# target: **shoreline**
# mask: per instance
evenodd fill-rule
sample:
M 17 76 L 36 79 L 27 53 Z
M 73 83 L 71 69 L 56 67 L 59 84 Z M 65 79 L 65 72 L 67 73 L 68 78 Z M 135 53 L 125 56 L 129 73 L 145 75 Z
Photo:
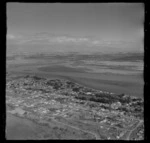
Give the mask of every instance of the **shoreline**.
M 144 83 L 142 88 L 142 84 L 136 83 L 138 81 L 134 81 L 133 83 L 122 81 L 119 78 L 115 80 L 112 78 L 114 80 L 103 80 L 105 79 L 105 75 L 103 78 L 100 77 L 96 79 L 95 77 L 90 77 L 87 75 L 83 77 L 82 74 L 72 75 L 72 76 L 67 73 L 63 74 L 59 73 L 48 72 L 50 73 L 45 72 L 27 71 L 13 71 L 15 72 L 11 72 L 11 74 L 16 74 L 27 75 L 27 74 L 40 76 L 45 77 L 51 79 L 51 78 L 54 79 L 58 78 L 63 79 L 69 80 L 76 83 L 86 87 L 92 88 L 98 90 L 107 91 L 105 92 L 110 92 L 118 94 L 122 94 L 123 93 L 131 96 L 135 96 L 138 97 L 143 98 L 143 89 L 142 89 L 144 86 Z M 110 75 L 109 76 L 110 78 Z

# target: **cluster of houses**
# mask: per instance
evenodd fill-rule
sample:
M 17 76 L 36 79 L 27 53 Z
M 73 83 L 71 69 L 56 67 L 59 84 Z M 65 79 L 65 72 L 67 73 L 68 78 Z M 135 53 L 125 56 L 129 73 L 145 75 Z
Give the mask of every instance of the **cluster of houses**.
M 92 113 L 90 118 L 89 115 L 85 116 L 85 120 L 86 118 L 94 122 L 95 121 L 105 125 L 105 124 L 110 126 L 116 124 L 117 124 L 117 119 L 115 123 L 113 123 L 110 119 L 110 117 L 113 121 L 113 116 L 111 118 L 111 115 L 115 116 L 120 115 L 121 120 L 119 119 L 118 121 L 123 123 L 123 124 L 127 123 L 127 125 L 132 124 L 133 124 L 134 120 L 134 118 L 132 118 L 133 122 L 127 122 L 125 118 L 126 116 L 122 114 L 122 112 L 118 110 L 118 109 L 122 107 L 122 103 L 118 101 L 113 103 L 109 105 L 109 104 L 100 103 L 87 100 L 81 100 L 73 98 L 81 93 L 83 93 L 88 96 L 92 95 L 95 93 L 110 95 L 114 95 L 114 93 L 99 91 L 93 89 L 91 90 L 83 86 L 70 82 L 71 84 L 71 88 L 69 86 L 67 89 L 67 81 L 56 80 L 55 84 L 55 80 L 51 81 L 45 79 L 35 78 L 28 76 L 29 77 L 14 80 L 7 82 L 6 87 L 7 85 L 6 91 L 11 93 L 12 95 L 14 91 L 15 96 L 14 97 L 12 96 L 8 97 L 6 103 L 12 105 L 16 107 L 14 110 L 10 111 L 13 114 L 18 114 L 22 116 L 27 112 L 25 109 L 29 108 L 28 109 L 28 112 L 32 111 L 31 112 L 39 114 L 41 116 L 47 116 L 51 114 L 53 117 L 57 116 L 61 116 L 65 118 L 70 117 L 77 113 L 79 113 L 76 115 L 79 115 L 84 116 L 81 111 L 88 111 Z M 77 91 L 70 90 L 75 87 Z M 62 98 L 63 102 L 59 102 L 59 100 Z M 52 87 L 55 86 L 56 90 Z M 59 88 L 56 88 L 57 84 Z M 55 109 L 56 110 L 51 110 L 51 109 Z

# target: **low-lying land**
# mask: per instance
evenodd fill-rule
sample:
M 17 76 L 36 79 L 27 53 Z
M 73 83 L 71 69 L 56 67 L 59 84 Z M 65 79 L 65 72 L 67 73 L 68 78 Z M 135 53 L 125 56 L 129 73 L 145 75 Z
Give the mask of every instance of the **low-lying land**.
M 7 115 L 7 139 L 75 139 L 79 140 L 81 139 L 85 139 L 112 140 L 144 140 L 143 106 L 143 99 L 137 97 L 131 96 L 124 94 L 118 94 L 101 90 L 97 90 L 92 88 L 86 87 L 73 81 L 61 78 L 55 78 L 51 79 L 47 77 L 43 76 L 30 75 L 27 74 L 13 75 L 7 72 L 6 97 L 7 112 L 14 115 L 19 117 L 12 117 L 11 115 Z M 15 130 L 14 132 L 20 132 L 18 137 L 15 133 L 13 134 L 13 130 Z M 15 122 L 20 122 L 24 124 L 19 128 L 19 123 Z M 11 125 L 11 121 L 16 123 L 12 125 Z M 16 119 L 8 119 L 10 118 L 18 118 Z M 23 120 L 21 121 L 15 121 L 17 120 Z M 13 126 L 17 126 L 17 128 Z M 22 133 L 26 133 L 23 135 Z

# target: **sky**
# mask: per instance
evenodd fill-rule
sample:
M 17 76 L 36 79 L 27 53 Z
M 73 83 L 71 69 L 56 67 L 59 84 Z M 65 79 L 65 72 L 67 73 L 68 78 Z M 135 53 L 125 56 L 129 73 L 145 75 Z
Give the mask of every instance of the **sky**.
M 70 50 L 82 52 L 84 51 L 95 52 L 99 52 L 104 51 L 108 52 L 115 51 L 119 52 L 128 51 L 143 51 L 144 27 L 144 4 L 140 3 L 87 3 L 81 4 L 73 3 L 75 4 L 57 3 L 7 3 L 7 44 L 10 48 L 14 46 L 18 47 L 22 47 L 22 49 L 32 47 L 32 49 L 43 47 L 46 47 L 46 50 L 55 51 L 55 49 L 62 51 L 68 51 Z

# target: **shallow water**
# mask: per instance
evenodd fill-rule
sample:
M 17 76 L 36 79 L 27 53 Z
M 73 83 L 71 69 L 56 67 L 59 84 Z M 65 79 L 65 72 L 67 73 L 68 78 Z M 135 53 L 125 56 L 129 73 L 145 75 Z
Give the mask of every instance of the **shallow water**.
M 17 117 L 9 113 L 7 113 L 6 128 L 6 139 L 29 139 L 36 138 L 36 124 L 29 120 Z

